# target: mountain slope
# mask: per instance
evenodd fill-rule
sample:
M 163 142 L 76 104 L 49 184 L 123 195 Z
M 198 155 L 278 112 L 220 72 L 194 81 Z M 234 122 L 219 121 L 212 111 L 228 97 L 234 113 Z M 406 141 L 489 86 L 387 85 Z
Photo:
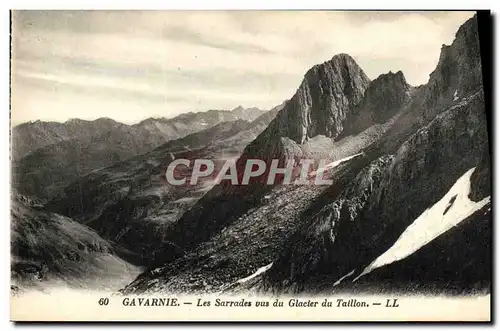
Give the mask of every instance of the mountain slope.
M 307 72 L 297 92 L 267 129 L 263 133 L 261 139 L 267 138 L 272 134 L 276 134 L 281 137 L 287 137 L 299 144 L 304 143 L 307 139 L 321 134 L 334 139 L 342 130 L 344 120 L 349 112 L 359 101 L 363 96 L 369 82 L 368 78 L 354 60 L 348 54 L 338 54 L 328 61 L 320 65 L 316 65 Z
M 351 57 L 345 54 L 338 54 L 329 61 L 314 67 L 306 73 L 303 81 L 292 98 L 284 103 L 282 108 L 264 131 L 257 136 L 245 149 L 236 163 L 240 180 L 247 159 L 260 158 L 269 164 L 272 158 L 297 159 L 303 154 L 300 144 L 307 142 L 313 134 L 320 133 L 335 137 L 342 126 L 346 115 L 360 99 L 368 83 L 368 78 Z M 224 181 L 211 190 L 192 208 L 188 210 L 173 226 L 167 240 L 175 244 L 176 250 L 168 249 L 159 256 L 157 262 L 173 260 L 184 251 L 206 240 L 226 226 L 236 220 L 261 201 L 270 187 L 266 185 L 248 186 L 233 186 Z M 326 96 L 319 92 L 324 91 Z
M 114 289 L 125 284 L 139 273 L 140 269 L 122 260 L 116 253 L 116 247 L 100 237 L 91 229 L 64 216 L 47 212 L 37 203 L 21 195 L 14 194 L 12 202 L 11 215 L 11 250 L 12 254 L 11 265 L 13 282 L 15 287 L 22 290 L 26 288 L 42 288 L 49 283 L 57 286 L 82 287 L 86 289 Z
M 149 151 L 163 142 L 163 138 L 159 136 L 153 136 L 146 132 L 123 125 L 118 125 L 108 131 L 85 139 L 75 138 L 66 140 L 42 147 L 13 162 L 12 171 L 12 184 L 21 194 L 45 198 L 49 198 L 59 193 L 61 189 L 77 178 L 91 171 Z
M 485 198 L 491 194 L 488 187 L 490 168 L 488 153 L 488 141 L 483 92 L 474 75 L 468 79 L 471 72 L 465 71 L 459 81 L 462 85 L 456 85 L 457 81 L 453 81 L 453 88 L 472 92 L 459 98 L 447 92 L 451 89 L 445 86 L 439 88 L 444 94 L 434 94 L 436 73 L 443 72 L 441 61 L 430 80 L 429 86 L 424 86 L 425 100 L 436 99 L 434 108 L 413 108 L 417 115 L 438 114 L 428 125 L 420 128 L 396 150 L 392 161 L 388 166 L 382 181 L 363 199 L 367 201 L 356 208 L 344 203 L 360 196 L 346 189 L 345 196 L 334 202 L 339 208 L 339 213 L 325 225 L 321 219 L 312 220 L 318 224 L 306 223 L 310 229 L 323 229 L 317 234 L 306 228 L 302 234 L 297 234 L 290 249 L 283 254 L 282 260 L 275 263 L 267 275 L 266 288 L 275 290 L 310 291 L 331 288 L 332 279 L 336 280 L 352 272 L 354 277 L 379 255 L 389 248 L 412 221 L 427 208 L 437 202 L 459 177 L 469 169 L 480 164 L 482 170 L 474 172 L 475 179 L 471 185 L 473 191 L 481 192 L 481 198 Z M 475 29 L 475 17 L 464 24 L 449 50 L 463 49 L 461 34 L 472 35 L 463 29 Z M 383 153 L 394 149 L 381 146 L 380 140 L 370 152 Z M 401 131 L 389 132 L 384 141 L 394 141 Z M 468 257 L 455 256 L 455 265 L 468 263 Z M 477 63 L 478 59 L 455 59 L 452 63 L 473 62 Z M 299 264 L 303 269 L 299 272 L 290 270 L 289 266 Z M 320 239 L 328 233 L 333 234 L 333 239 Z M 457 56 L 470 56 L 474 52 L 464 52 Z M 488 284 L 487 279 L 482 279 L 482 285 Z M 334 215 L 330 212 L 325 220 Z M 474 255 L 474 260 L 483 257 Z
M 216 282 L 220 286 L 231 279 L 244 277 L 251 266 L 269 264 L 266 260 L 278 253 L 283 247 L 279 243 L 284 243 L 300 222 L 296 222 L 305 213 L 310 212 L 310 202 L 316 199 L 322 201 L 335 193 L 335 189 L 330 190 L 324 186 L 301 186 L 280 188 L 271 186 L 251 185 L 247 187 L 231 187 L 223 182 L 210 191 L 175 224 L 167 236 L 167 240 L 174 243 L 157 257 L 158 262 L 174 261 L 154 274 L 168 283 L 158 282 L 159 286 L 187 291 L 196 291 L 200 286 L 198 282 Z M 285 103 L 283 108 L 265 130 L 248 146 L 237 162 L 237 168 L 242 170 L 247 159 L 256 157 L 268 161 L 273 157 L 288 158 L 299 157 L 303 152 L 303 146 L 307 146 L 315 137 L 315 129 L 331 141 L 333 136 L 337 136 L 347 115 L 359 101 L 368 83 L 367 78 L 351 57 L 345 54 L 339 54 L 321 65 L 313 67 L 305 76 L 295 95 Z M 150 288 L 139 279 L 130 288 L 145 290 Z M 200 266 L 198 262 L 210 255 L 210 260 Z M 329 91 L 330 97 L 323 97 L 319 90 Z M 303 118 L 303 122 L 292 120 L 295 115 Z M 275 197 L 279 197 L 277 206 L 272 202 Z M 358 160 L 359 164 L 364 164 L 365 160 Z M 331 120 L 323 121 L 327 116 Z M 203 243 L 196 249 L 198 243 Z
M 353 279 L 346 279 L 337 290 L 353 289 L 357 291 L 394 292 L 402 292 L 415 291 L 433 293 L 445 290 L 447 294 L 461 295 L 480 292 L 487 293 L 491 291 L 490 275 L 492 271 L 491 264 L 491 244 L 492 240 L 491 225 L 491 205 L 487 205 L 448 231 L 405 259 L 395 262 L 377 269 L 352 283 Z M 391 284 L 387 284 L 390 279 Z
M 442 198 L 465 172 L 473 170 L 469 197 L 474 201 L 484 201 L 491 195 L 489 151 L 484 96 L 482 88 L 476 16 L 460 28 L 452 45 L 444 48 L 441 58 L 427 85 L 413 88 L 406 83 L 401 73 L 382 76 L 368 84 L 358 70 L 350 70 L 352 64 L 344 54 L 332 61 L 342 70 L 331 69 L 332 63 L 310 70 L 298 91 L 263 132 L 246 147 L 238 162 L 240 170 L 247 159 L 258 158 L 267 161 L 277 157 L 284 160 L 308 157 L 316 152 L 322 158 L 332 146 L 344 148 L 339 152 L 333 151 L 337 159 L 354 155 L 328 172 L 334 183 L 330 186 L 266 186 L 257 181 L 246 187 L 223 184 L 216 186 L 180 218 L 166 237 L 172 243 L 158 256 L 161 267 L 149 270 L 124 289 L 125 293 L 154 291 L 169 292 L 215 292 L 233 290 L 258 290 L 268 292 L 331 292 L 342 277 L 352 280 L 395 243 L 413 221 Z M 485 263 L 484 257 L 475 254 L 463 256 L 453 256 L 454 260 L 443 269 L 458 275 L 461 266 Z M 461 232 L 449 230 L 428 243 L 424 249 L 439 249 L 442 238 Z M 429 277 L 429 286 L 438 291 L 447 291 L 443 283 Z M 488 285 L 487 273 L 483 272 L 476 280 L 484 290 Z M 466 244 L 465 251 L 485 252 L 473 247 L 478 243 Z M 343 291 L 355 288 L 357 282 L 347 281 Z M 420 258 L 416 258 L 405 267 L 408 274 Z M 391 273 L 385 273 L 384 284 L 391 284 Z M 486 229 L 477 240 L 488 240 Z M 354 94 L 352 88 L 336 88 L 340 86 L 358 86 Z M 454 242 L 464 242 L 457 236 Z M 427 251 L 426 256 L 438 253 Z M 447 275 L 436 271 L 433 275 Z
M 101 118 L 94 121 L 88 121 L 77 119 L 71 119 L 64 123 L 54 122 L 45 122 L 39 121 L 24 123 L 17 126 L 12 129 L 12 156 L 15 161 L 28 153 L 41 147 L 53 144 L 62 141 L 76 138 L 84 140 L 117 127 L 121 124 L 108 118 Z
M 172 225 L 187 210 L 210 189 L 213 178 L 202 179 L 198 185 L 192 186 L 186 185 L 176 186 L 168 184 L 165 179 L 165 172 L 169 164 L 175 159 L 182 158 L 191 160 L 201 158 L 214 160 L 217 170 L 225 160 L 237 157 L 247 143 L 256 137 L 267 125 L 282 106 L 279 106 L 260 116 L 253 123 L 242 120 L 221 123 L 211 128 L 187 136 L 181 139 L 170 141 L 152 151 L 89 173 L 65 188 L 63 193 L 50 201 L 46 208 L 70 217 L 93 228 L 103 237 L 116 242 L 140 255 L 144 264 L 151 264 L 157 251 L 164 246 L 168 246 L 170 242 L 164 238 Z M 185 171 L 188 177 L 192 169 L 192 165 Z
M 286 102 L 276 117 L 262 133 L 246 147 L 236 165 L 239 176 L 243 171 L 247 160 L 257 158 L 265 161 L 268 166 L 273 158 L 298 160 L 306 155 L 310 157 L 318 149 L 310 145 L 318 135 L 331 143 L 339 133 L 347 116 L 360 100 L 370 81 L 352 58 L 345 54 L 339 54 L 323 64 L 315 66 L 306 73 L 301 84 L 292 98 Z M 267 172 L 252 181 L 257 185 L 243 186 L 233 186 L 224 181 L 209 192 L 175 224 L 169 239 L 179 247 L 191 246 L 207 240 L 210 236 L 236 220 L 257 204 L 261 203 L 271 186 L 259 184 L 267 181 Z M 175 259 L 175 253 L 166 250 L 162 258 L 168 260 Z M 206 219 L 214 219 L 207 225 Z
M 354 276 L 359 275 L 363 268 L 388 249 L 408 226 L 427 208 L 439 200 L 459 177 L 469 169 L 480 163 L 487 145 L 483 100 L 478 96 L 458 107 L 453 107 L 418 132 L 399 149 L 383 167 L 377 181 L 372 182 L 371 170 L 365 175 L 363 170 L 355 181 L 345 188 L 341 195 L 322 209 L 320 213 L 309 220 L 303 220 L 305 227 L 292 238 L 292 243 L 267 274 L 269 287 L 275 289 L 298 291 L 319 290 L 326 283 L 332 285 L 332 279 L 338 279 L 354 270 L 358 270 Z M 465 134 L 459 129 L 468 126 L 470 131 Z M 369 190 L 356 188 L 368 184 Z M 468 151 L 468 157 L 463 159 L 464 151 Z
M 379 76 L 370 83 L 362 100 L 353 110 L 349 115 L 345 121 L 341 136 L 355 135 L 377 123 L 381 124 L 386 122 L 399 113 L 411 100 L 413 89 L 407 82 L 402 71 L 395 73 L 390 72 Z

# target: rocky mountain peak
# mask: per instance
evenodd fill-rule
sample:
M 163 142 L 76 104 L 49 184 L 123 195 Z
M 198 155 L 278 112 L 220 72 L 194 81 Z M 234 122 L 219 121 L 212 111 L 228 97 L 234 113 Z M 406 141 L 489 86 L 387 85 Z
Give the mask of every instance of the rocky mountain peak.
M 70 126 L 85 126 L 83 127 L 98 125 L 113 126 L 121 123 L 115 121 L 107 117 L 103 117 L 93 120 L 88 120 L 76 118 L 72 118 L 63 123 L 63 125 Z
M 261 139 L 266 140 L 271 137 L 287 137 L 300 145 L 309 139 L 320 134 L 333 138 L 339 135 L 342 130 L 344 121 L 348 113 L 361 99 L 370 81 L 364 72 L 348 54 L 338 54 L 328 61 L 314 66 L 307 72 L 301 84 L 295 94 L 280 112 L 276 118 L 262 135 Z
M 435 70 L 431 73 L 427 87 L 428 91 L 426 99 L 426 107 L 429 108 L 439 103 L 447 104 L 458 100 L 463 96 L 472 93 L 482 87 L 482 73 L 477 22 L 477 15 L 466 21 L 459 29 L 451 46 L 443 45 L 441 51 L 439 62 Z M 432 118 L 435 114 L 431 113 L 427 117 Z
M 395 73 L 391 72 L 381 75 L 371 82 L 366 90 L 363 98 L 347 117 L 344 126 L 344 130 L 339 138 L 358 133 L 377 123 L 381 124 L 387 121 L 403 109 L 408 104 L 412 97 L 412 91 L 413 87 L 408 84 L 402 71 L 398 71 Z
M 243 106 L 239 105 L 239 106 L 235 108 L 230 111 L 230 114 L 237 117 L 238 118 L 246 120 L 251 121 L 255 119 L 262 114 L 266 112 L 264 111 L 263 111 L 258 108 L 254 107 L 248 108 L 244 108 Z
M 389 84 L 393 82 L 405 85 L 409 85 L 408 84 L 404 75 L 402 71 L 398 70 L 395 74 L 391 71 L 385 74 L 382 74 L 375 79 L 372 83 L 371 85 L 382 85 L 382 86 L 387 83 Z
M 239 105 L 230 111 L 235 112 L 240 112 L 244 110 L 245 108 L 243 106 Z
M 366 94 L 365 98 L 372 97 L 376 95 L 392 93 L 390 94 L 397 94 L 406 93 L 411 87 L 407 82 L 403 72 L 400 70 L 395 73 L 391 72 L 384 74 L 382 74 L 372 81 L 366 90 Z
M 386 120 L 393 115 L 390 111 L 392 109 L 399 109 L 407 102 L 410 96 L 411 87 L 407 82 L 402 71 L 398 71 L 395 73 L 389 72 L 389 73 L 381 75 L 371 82 L 366 91 L 365 96 L 361 104 L 363 106 L 369 106 L 373 112 L 376 118 L 375 119 L 378 123 Z
M 101 123 L 114 124 L 120 123 L 108 117 L 102 117 L 100 118 L 99 118 L 93 121 L 93 122 L 97 123 Z
M 331 59 L 319 64 L 317 64 L 310 68 L 305 75 L 306 78 L 310 76 L 310 75 L 314 75 L 314 71 L 315 72 L 326 66 L 333 66 L 338 68 L 343 67 L 356 67 L 358 66 L 354 59 L 349 55 L 344 53 L 341 53 L 334 55 Z

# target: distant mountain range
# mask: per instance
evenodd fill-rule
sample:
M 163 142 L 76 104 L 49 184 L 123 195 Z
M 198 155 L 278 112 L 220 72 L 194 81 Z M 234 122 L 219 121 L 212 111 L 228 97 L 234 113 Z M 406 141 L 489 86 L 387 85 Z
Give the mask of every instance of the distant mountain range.
M 137 136 L 137 140 L 148 141 L 155 143 L 162 142 L 183 137 L 187 135 L 213 126 L 221 122 L 241 119 L 251 121 L 266 112 L 255 107 L 245 108 L 239 106 L 232 110 L 213 110 L 195 113 L 191 112 L 182 114 L 170 119 L 164 118 L 149 118 L 133 125 L 127 125 L 108 118 L 101 118 L 91 121 L 76 119 L 71 119 L 63 123 L 57 122 L 44 122 L 39 120 L 18 125 L 12 129 L 12 156 L 16 160 L 42 147 L 55 144 L 62 141 L 76 139 L 84 142 L 112 130 L 117 133 L 121 130 L 132 133 Z
M 251 121 L 267 112 L 254 108 L 244 108 L 240 106 L 231 111 L 221 110 L 211 110 L 204 112 L 183 114 L 171 119 L 159 118 L 150 118 L 133 125 L 126 125 L 107 118 L 102 118 L 92 121 L 73 119 L 63 123 L 38 121 L 22 124 L 13 128 L 12 137 L 13 173 L 13 185 L 23 194 L 47 198 L 57 194 L 59 190 L 75 179 L 91 171 L 146 152 L 168 141 L 184 137 L 190 134 L 210 128 L 220 123 L 240 120 Z

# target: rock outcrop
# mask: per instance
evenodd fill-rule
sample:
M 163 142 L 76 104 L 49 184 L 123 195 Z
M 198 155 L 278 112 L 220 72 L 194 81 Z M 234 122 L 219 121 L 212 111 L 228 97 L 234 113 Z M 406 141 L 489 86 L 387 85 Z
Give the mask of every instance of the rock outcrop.
M 430 75 L 429 81 L 426 86 L 426 92 L 424 105 L 427 110 L 424 114 L 424 120 L 432 119 L 440 108 L 445 107 L 451 103 L 471 94 L 475 92 L 482 87 L 483 83 L 482 70 L 477 22 L 477 16 L 474 16 L 462 25 L 457 32 L 454 40 L 451 45 L 443 45 L 437 67 Z M 439 108 L 439 104 L 444 105 Z
M 345 136 L 354 135 L 366 129 L 375 124 L 381 124 L 386 122 L 394 116 L 401 112 L 404 108 L 412 99 L 413 88 L 407 82 L 402 72 L 400 71 L 394 73 L 390 72 L 379 76 L 369 84 L 364 96 L 347 118 L 341 136 Z
M 337 54 L 331 60 L 315 66 L 308 71 L 296 92 L 266 129 L 248 148 L 248 154 L 254 155 L 251 148 L 258 149 L 269 144 L 272 140 L 286 137 L 301 145 L 310 138 L 319 135 L 324 135 L 333 139 L 341 133 L 346 116 L 361 99 L 370 81 L 351 56 L 345 54 Z

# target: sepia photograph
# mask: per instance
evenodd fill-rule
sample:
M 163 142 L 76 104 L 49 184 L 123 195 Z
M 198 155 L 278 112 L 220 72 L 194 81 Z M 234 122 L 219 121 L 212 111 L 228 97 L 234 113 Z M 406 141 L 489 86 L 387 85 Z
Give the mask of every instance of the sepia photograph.
M 491 321 L 492 261 L 492 27 L 490 11 L 427 11 L 243 10 L 208 11 L 131 10 L 11 10 L 10 53 L 10 304 L 12 321 L 406 321 Z

